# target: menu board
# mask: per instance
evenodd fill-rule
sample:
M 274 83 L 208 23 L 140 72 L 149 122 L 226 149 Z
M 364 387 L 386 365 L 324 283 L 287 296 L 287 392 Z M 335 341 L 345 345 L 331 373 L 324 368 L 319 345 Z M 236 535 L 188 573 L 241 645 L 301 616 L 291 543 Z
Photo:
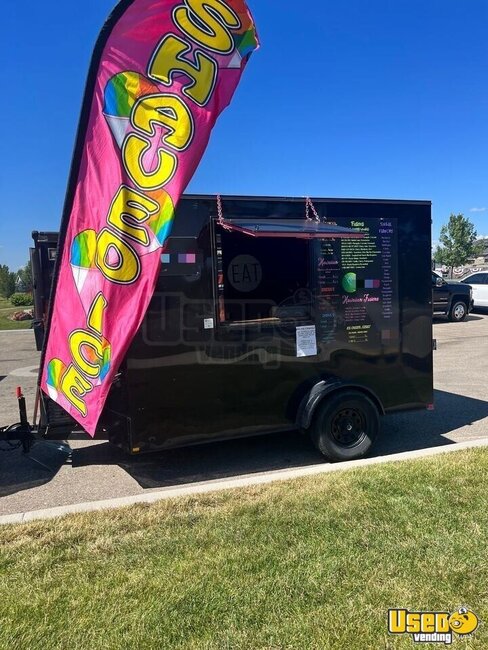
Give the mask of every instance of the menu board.
M 355 239 L 316 240 L 314 244 L 313 264 L 315 275 L 315 293 L 317 336 L 319 343 L 327 344 L 340 343 L 348 347 L 357 345 L 384 349 L 399 346 L 399 322 L 397 254 L 398 236 L 396 219 L 336 219 L 336 225 L 352 228 L 363 234 L 363 238 Z

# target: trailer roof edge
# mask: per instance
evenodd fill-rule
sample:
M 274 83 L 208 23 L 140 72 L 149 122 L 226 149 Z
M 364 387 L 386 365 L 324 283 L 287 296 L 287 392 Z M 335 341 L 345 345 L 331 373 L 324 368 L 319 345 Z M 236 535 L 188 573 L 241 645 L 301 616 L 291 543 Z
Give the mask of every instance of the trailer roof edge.
M 348 198 L 320 197 L 311 197 L 311 201 L 325 203 L 362 203 L 379 204 L 432 205 L 432 201 L 425 199 L 416 200 L 410 199 L 380 199 Z M 301 202 L 305 200 L 305 196 L 300 197 L 278 196 L 246 195 L 221 195 L 222 200 L 255 200 L 275 202 L 276 201 Z M 197 200 L 206 200 L 210 199 L 214 200 L 217 194 L 199 194 L 187 193 L 182 195 L 182 199 Z

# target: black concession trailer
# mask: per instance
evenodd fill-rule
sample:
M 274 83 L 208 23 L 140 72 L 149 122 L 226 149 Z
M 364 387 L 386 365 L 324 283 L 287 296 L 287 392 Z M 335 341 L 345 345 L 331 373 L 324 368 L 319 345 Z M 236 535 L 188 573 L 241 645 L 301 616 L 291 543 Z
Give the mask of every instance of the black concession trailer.
M 172 233 L 161 256 L 161 269 L 156 289 L 144 320 L 115 379 L 100 422 L 100 433 L 132 454 L 289 429 L 304 431 L 329 460 L 357 459 L 367 453 L 380 427 L 380 416 L 399 410 L 431 408 L 433 400 L 431 255 L 431 204 L 424 201 L 283 198 L 185 195 L 179 203 Z M 34 233 L 33 261 L 38 342 L 41 346 L 57 239 L 56 233 Z M 39 431 L 46 437 L 67 436 L 75 424 L 52 400 L 42 395 Z

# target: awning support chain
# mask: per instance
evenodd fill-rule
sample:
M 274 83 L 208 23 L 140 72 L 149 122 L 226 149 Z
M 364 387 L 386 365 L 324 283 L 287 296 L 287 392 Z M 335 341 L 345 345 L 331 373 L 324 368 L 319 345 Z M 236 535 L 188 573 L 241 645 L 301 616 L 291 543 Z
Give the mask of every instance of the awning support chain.
M 222 203 L 221 196 L 219 193 L 216 198 L 217 202 L 217 212 L 218 218 L 217 223 L 226 230 L 231 231 L 232 229 L 224 220 Z
M 314 220 L 318 223 L 322 222 L 321 221 L 316 209 L 311 199 L 307 196 L 305 200 L 306 208 L 305 210 L 306 214 L 306 220 L 309 221 L 313 221 L 313 220 L 310 216 L 310 210 L 311 210 L 314 216 Z M 325 218 L 324 221 L 325 223 Z

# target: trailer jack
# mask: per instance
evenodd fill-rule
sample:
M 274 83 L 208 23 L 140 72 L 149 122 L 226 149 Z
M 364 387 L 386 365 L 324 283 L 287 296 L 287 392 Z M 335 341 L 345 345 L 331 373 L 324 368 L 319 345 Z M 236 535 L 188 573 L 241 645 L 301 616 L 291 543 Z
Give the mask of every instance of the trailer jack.
M 0 447 L 0 451 L 13 451 L 21 447 L 24 454 L 32 461 L 50 472 L 57 471 L 62 464 L 71 456 L 71 448 L 65 443 L 61 441 L 48 441 L 38 434 L 37 427 L 31 425 L 28 420 L 25 399 L 21 387 L 17 387 L 16 394 L 18 402 L 19 414 L 19 422 L 15 424 L 5 427 L 0 427 L 0 444 L 2 441 L 8 443 L 6 448 Z

